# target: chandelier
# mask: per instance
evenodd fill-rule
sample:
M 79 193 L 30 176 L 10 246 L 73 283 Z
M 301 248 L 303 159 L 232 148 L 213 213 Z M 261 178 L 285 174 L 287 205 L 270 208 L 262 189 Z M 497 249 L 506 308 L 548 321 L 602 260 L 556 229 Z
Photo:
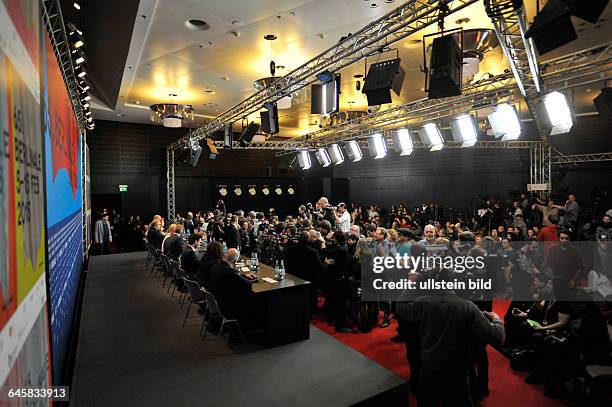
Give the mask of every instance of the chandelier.
M 186 127 L 193 122 L 194 118 L 193 109 L 192 105 L 185 104 L 165 103 L 161 103 L 159 104 L 154 104 L 150 106 L 151 113 L 150 114 L 150 120 L 155 123 L 161 124 L 165 127 L 175 128 Z M 172 98 L 178 96 L 175 94 L 169 94 L 172 103 Z

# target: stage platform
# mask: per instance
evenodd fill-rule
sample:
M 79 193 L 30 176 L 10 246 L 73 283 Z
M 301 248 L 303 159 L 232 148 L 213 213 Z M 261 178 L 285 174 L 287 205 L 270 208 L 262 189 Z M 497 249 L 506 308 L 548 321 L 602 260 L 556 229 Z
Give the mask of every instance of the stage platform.
M 360 403 L 366 405 L 384 400 L 386 405 L 400 404 L 406 406 L 405 381 L 397 375 L 311 325 L 310 340 L 268 349 L 255 345 L 228 345 L 226 340 L 209 334 L 203 342 L 198 335 L 202 319 L 193 309 L 185 327 L 181 326 L 185 310 L 179 308 L 178 297 L 172 298 L 144 268 L 146 252 L 93 256 L 89 262 L 71 398 L 73 406 L 105 406 L 114 405 L 137 406 L 292 406 L 348 406 Z

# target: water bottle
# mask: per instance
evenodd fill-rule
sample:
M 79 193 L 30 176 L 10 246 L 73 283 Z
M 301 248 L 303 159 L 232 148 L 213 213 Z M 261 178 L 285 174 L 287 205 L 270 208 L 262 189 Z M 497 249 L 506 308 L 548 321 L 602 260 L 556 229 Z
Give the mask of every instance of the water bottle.
M 225 254 L 227 251 L 227 246 L 225 240 L 223 243 L 223 250 Z
M 281 280 L 285 278 L 285 274 L 284 261 L 282 260 L 280 260 L 280 265 L 278 273 L 279 278 L 277 279 Z
M 258 257 L 257 252 L 254 252 L 254 265 L 255 271 L 258 271 L 259 267 L 258 261 Z
M 276 261 L 274 271 L 275 279 L 279 280 L 280 278 L 280 270 L 279 261 Z

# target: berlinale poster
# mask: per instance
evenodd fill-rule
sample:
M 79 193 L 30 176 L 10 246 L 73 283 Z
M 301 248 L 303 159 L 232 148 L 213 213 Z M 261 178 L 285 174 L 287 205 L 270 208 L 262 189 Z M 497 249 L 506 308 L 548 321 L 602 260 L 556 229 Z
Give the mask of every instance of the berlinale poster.
M 82 235 L 81 138 L 65 85 L 49 38 L 45 34 L 44 49 L 42 53 L 43 87 L 42 95 L 43 129 L 45 144 L 45 170 L 47 205 L 47 221 L 52 347 L 54 379 L 57 385 L 63 373 L 75 308 L 83 256 Z
M 0 129 L 2 140 L 0 144 L 0 245 L 3 249 L 0 253 L 0 369 L 0 382 L 4 387 L 46 387 L 50 385 L 49 340 L 47 326 L 45 265 L 44 189 L 43 172 L 44 159 L 40 115 L 39 48 L 40 30 L 39 4 L 37 0 L 0 0 Z M 46 399 L 42 404 L 50 403 Z

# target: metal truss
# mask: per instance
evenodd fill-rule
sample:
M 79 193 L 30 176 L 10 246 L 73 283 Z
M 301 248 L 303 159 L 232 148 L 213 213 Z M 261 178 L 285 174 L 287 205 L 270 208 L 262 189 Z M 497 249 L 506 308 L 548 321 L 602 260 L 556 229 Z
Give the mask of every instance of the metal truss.
M 84 113 L 81 105 L 75 72 L 69 45 L 65 29 L 65 25 L 61 11 L 61 7 L 58 0 L 44 0 L 42 3 L 44 24 L 45 24 L 66 88 L 67 88 L 73 111 L 77 119 L 78 126 L 81 133 L 85 132 L 86 126 Z
M 477 2 L 479 0 L 432 0 L 428 1 L 416 0 L 410 0 L 389 13 L 371 23 L 293 71 L 278 79 L 270 85 L 215 118 L 202 127 L 195 130 L 188 136 L 170 145 L 169 148 L 175 149 L 185 144 L 189 137 L 199 140 L 225 125 L 261 109 L 265 102 L 272 102 L 303 88 L 317 80 L 316 75 L 326 70 L 337 72 L 343 68 L 409 36 L 438 21 L 441 16 L 446 16 Z
M 174 150 L 167 149 L 166 153 L 167 165 L 167 204 L 168 220 L 173 220 L 175 217 L 175 166 L 174 156 L 175 158 Z
M 525 34 L 528 29 L 528 23 L 523 8 L 522 1 L 518 3 L 518 9 L 509 8 L 501 9 L 495 7 L 503 7 L 501 3 L 510 3 L 506 0 L 489 0 L 484 2 L 488 14 L 491 19 L 502 50 L 507 60 L 520 92 L 527 101 L 538 97 L 540 90 L 540 78 L 538 65 L 534 49 L 533 43 L 531 39 L 525 39 Z
M 558 165 L 563 164 L 585 163 L 590 162 L 597 162 L 612 161 L 612 152 L 607 152 L 603 153 L 591 153 L 587 154 L 567 155 L 560 155 L 552 157 L 552 164 Z
M 255 142 L 251 143 L 246 146 L 241 146 L 239 142 L 233 142 L 232 149 L 239 150 L 246 150 L 244 149 L 253 150 L 295 150 L 301 147 L 302 143 L 298 141 L 286 141 L 281 140 L 277 141 L 271 141 Z M 214 144 L 219 150 L 221 154 L 224 152 L 221 150 L 229 150 L 225 146 L 223 141 L 215 141 Z

